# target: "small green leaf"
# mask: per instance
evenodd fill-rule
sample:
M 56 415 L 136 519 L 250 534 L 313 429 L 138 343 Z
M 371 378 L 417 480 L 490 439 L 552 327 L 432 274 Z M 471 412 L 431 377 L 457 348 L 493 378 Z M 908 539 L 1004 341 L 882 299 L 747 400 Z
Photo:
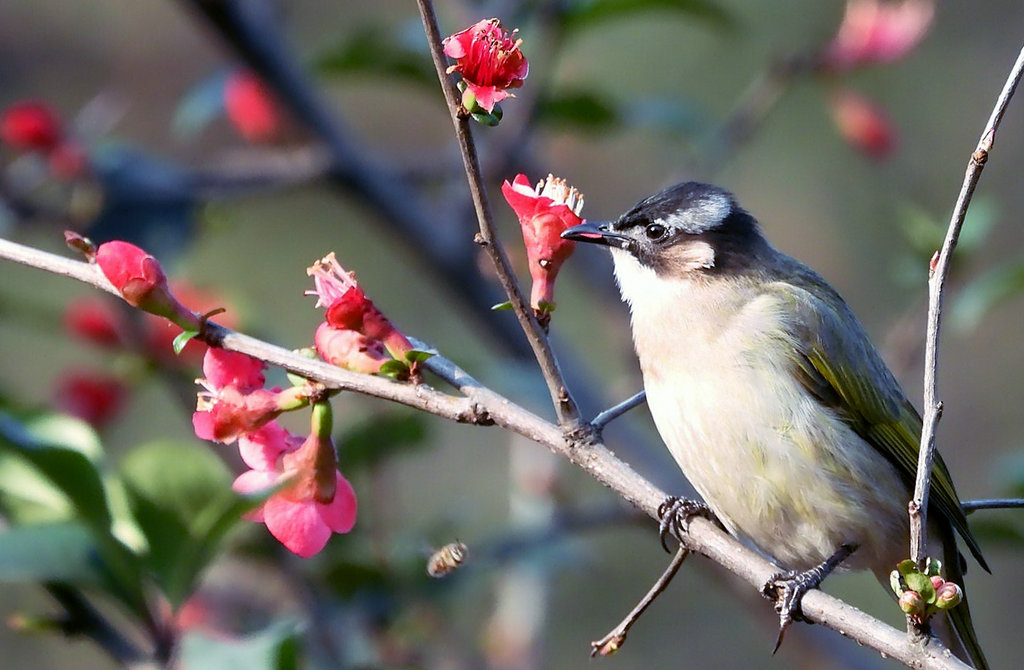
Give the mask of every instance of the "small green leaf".
M 538 304 L 538 310 L 543 313 L 550 313 L 556 310 L 556 304 L 551 302 L 541 300 Z
M 179 355 L 188 343 L 191 340 L 199 335 L 199 330 L 185 330 L 175 337 L 172 344 L 175 354 Z
M 621 114 L 612 101 L 601 97 L 598 93 L 591 91 L 562 89 L 542 99 L 538 104 L 538 119 L 547 124 L 567 126 L 574 130 L 583 130 L 593 132 L 605 130 L 621 121 Z
M 915 591 L 924 599 L 926 603 L 931 604 L 935 602 L 935 592 L 930 577 L 921 572 L 913 560 L 908 559 L 903 561 L 898 565 L 898 569 L 909 589 Z
M 512 301 L 507 301 L 502 303 L 499 303 L 491 307 L 491 311 L 508 311 L 513 309 Z
M 382 364 L 379 373 L 384 376 L 398 379 L 407 376 L 409 372 L 408 364 L 402 361 L 396 360 L 389 360 Z
M 351 38 L 327 51 L 315 60 L 314 67 L 321 73 L 331 75 L 351 75 L 366 74 L 378 77 L 385 81 L 401 78 L 413 82 L 437 86 L 437 76 L 424 49 L 413 48 L 396 40 L 392 31 L 377 27 L 363 27 Z
M 479 112 L 472 112 L 471 116 L 473 120 L 483 125 L 490 127 L 495 127 L 500 123 L 500 118 L 493 113 Z
M 405 358 L 409 363 L 416 363 L 425 361 L 434 356 L 436 353 L 420 350 L 413 349 L 406 353 Z

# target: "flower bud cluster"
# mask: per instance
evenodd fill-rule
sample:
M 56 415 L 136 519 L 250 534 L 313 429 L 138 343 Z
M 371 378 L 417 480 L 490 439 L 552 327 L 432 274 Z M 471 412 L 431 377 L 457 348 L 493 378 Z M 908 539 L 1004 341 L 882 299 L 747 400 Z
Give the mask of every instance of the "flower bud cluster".
M 930 558 L 926 569 L 922 572 L 914 561 L 908 559 L 900 563 L 890 575 L 890 584 L 898 599 L 900 609 L 917 623 L 923 623 L 940 610 L 948 610 L 959 605 L 963 598 L 963 589 L 954 582 L 946 581 L 940 574 L 941 562 Z

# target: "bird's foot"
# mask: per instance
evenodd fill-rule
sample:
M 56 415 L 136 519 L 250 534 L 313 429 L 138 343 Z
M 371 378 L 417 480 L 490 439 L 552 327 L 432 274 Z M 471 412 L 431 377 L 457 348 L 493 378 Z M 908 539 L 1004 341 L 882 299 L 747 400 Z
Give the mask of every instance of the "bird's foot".
M 781 572 L 771 577 L 762 588 L 761 592 L 764 597 L 775 601 L 775 610 L 780 616 L 780 629 L 773 651 L 773 655 L 781 645 L 785 632 L 794 620 L 802 620 L 801 602 L 804 595 L 810 590 L 818 587 L 825 578 L 841 563 L 852 554 L 857 546 L 844 544 L 832 555 L 820 564 L 806 571 L 791 571 Z
M 675 496 L 669 496 L 659 506 L 657 511 L 659 522 L 659 536 L 662 546 L 666 551 L 670 552 L 667 542 L 667 537 L 674 531 L 677 535 L 683 532 L 693 517 L 698 516 L 704 517 L 722 527 L 721 523 L 708 505 L 704 502 Z

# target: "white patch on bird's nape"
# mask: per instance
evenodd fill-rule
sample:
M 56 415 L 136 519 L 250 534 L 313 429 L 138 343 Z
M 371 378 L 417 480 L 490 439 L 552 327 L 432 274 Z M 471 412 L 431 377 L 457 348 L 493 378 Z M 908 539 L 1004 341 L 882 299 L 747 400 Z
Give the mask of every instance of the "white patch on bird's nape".
M 723 221 L 732 210 L 732 201 L 726 194 L 712 193 L 692 203 L 686 208 L 655 220 L 655 222 L 665 226 L 690 232 L 695 232 L 714 227 Z

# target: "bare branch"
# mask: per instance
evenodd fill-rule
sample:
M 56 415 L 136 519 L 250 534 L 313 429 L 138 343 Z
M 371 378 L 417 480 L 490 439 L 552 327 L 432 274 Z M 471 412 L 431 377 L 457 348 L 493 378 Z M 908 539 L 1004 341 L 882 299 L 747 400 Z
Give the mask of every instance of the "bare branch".
M 418 5 L 437 73 L 455 129 L 480 229 L 479 239 L 495 266 L 499 281 L 508 296 L 516 316 L 533 350 L 548 386 L 560 424 L 568 431 L 575 431 L 583 427 L 576 404 L 569 392 L 547 337 L 525 299 L 506 255 L 497 237 L 468 117 L 461 105 L 458 90 L 446 72 L 447 64 L 442 45 L 442 40 L 432 2 L 428 0 L 418 0 Z
M 631 397 L 598 414 L 591 422 L 591 426 L 600 433 L 607 424 L 632 409 L 642 404 L 646 401 L 646 391 L 640 391 Z
M 962 501 L 961 505 L 967 514 L 977 510 L 984 509 L 995 509 L 1024 508 L 1024 499 L 1016 498 L 1018 499 L 983 499 Z
M 927 558 L 927 552 L 925 528 L 935 447 L 935 433 L 941 414 L 941 404 L 937 398 L 938 342 L 945 286 L 949 273 L 951 256 L 955 249 L 967 210 L 993 145 L 996 132 L 1013 94 L 1024 72 L 1024 48 L 1022 48 L 998 98 L 976 148 L 969 160 L 964 180 L 953 211 L 941 251 L 933 265 L 929 281 L 929 304 L 926 340 L 924 385 L 923 423 L 914 495 L 909 505 L 911 532 L 911 556 L 922 568 Z

